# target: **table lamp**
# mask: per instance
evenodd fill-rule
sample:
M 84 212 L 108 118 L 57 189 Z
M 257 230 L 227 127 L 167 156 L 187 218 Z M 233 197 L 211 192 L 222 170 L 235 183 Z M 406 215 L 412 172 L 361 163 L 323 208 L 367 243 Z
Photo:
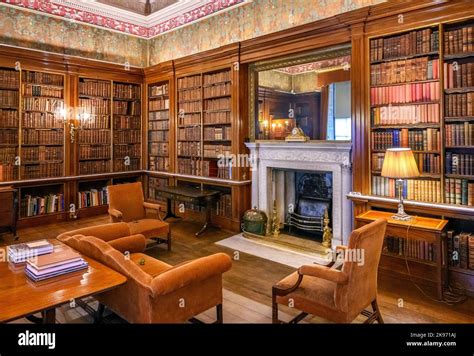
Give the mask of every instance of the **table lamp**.
M 412 217 L 404 212 L 402 189 L 403 191 L 403 180 L 409 178 L 415 178 L 420 176 L 419 171 L 413 154 L 410 148 L 391 148 L 386 150 L 382 168 L 381 176 L 396 179 L 398 186 L 398 194 L 399 198 L 398 209 L 398 213 L 392 216 L 393 219 L 403 221 L 408 221 L 412 219 Z

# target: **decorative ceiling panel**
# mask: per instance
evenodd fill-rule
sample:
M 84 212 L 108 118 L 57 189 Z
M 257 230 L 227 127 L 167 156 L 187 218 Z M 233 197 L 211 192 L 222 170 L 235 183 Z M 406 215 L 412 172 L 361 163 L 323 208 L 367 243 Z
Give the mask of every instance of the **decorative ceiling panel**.
M 293 75 L 305 73 L 310 72 L 315 72 L 329 70 L 334 68 L 349 67 L 351 62 L 351 57 L 348 55 L 331 59 L 327 59 L 315 62 L 306 63 L 288 67 L 281 68 L 275 69 L 278 71 L 289 74 Z
M 216 14 L 217 13 L 249 2 L 249 0 L 205 0 L 201 1 L 179 0 L 150 0 L 150 15 L 145 16 L 145 10 L 146 0 L 85 0 L 81 1 L 63 0 L 0 0 L 0 4 L 28 9 L 49 15 L 63 18 L 70 21 L 76 21 L 120 32 L 145 38 L 151 38 Z

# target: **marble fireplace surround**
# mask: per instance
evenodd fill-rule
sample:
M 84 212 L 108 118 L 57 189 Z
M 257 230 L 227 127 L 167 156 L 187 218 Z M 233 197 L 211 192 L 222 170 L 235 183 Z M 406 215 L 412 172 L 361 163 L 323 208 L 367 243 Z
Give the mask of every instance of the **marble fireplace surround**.
M 283 170 L 287 169 L 313 172 L 331 172 L 333 181 L 332 213 L 333 247 L 342 244 L 346 245 L 352 229 L 352 211 L 351 202 L 345 198 L 351 190 L 352 184 L 351 161 L 351 142 L 310 141 L 306 142 L 263 141 L 259 142 L 245 143 L 250 151 L 253 164 L 252 171 L 252 207 L 256 206 L 260 210 L 265 211 L 270 219 L 273 206 L 273 197 L 272 170 Z

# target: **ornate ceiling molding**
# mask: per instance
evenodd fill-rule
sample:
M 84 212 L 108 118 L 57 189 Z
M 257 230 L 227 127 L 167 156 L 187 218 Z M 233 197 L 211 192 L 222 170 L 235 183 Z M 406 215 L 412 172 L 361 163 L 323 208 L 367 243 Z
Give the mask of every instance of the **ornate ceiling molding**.
M 249 0 L 212 0 L 198 1 L 180 0 L 175 4 L 169 6 L 148 16 L 142 15 L 91 0 L 74 1 L 70 0 L 0 0 L 0 4 L 21 8 L 42 13 L 48 15 L 62 18 L 66 20 L 78 22 L 144 38 L 151 38 L 201 20 L 231 8 L 249 3 Z

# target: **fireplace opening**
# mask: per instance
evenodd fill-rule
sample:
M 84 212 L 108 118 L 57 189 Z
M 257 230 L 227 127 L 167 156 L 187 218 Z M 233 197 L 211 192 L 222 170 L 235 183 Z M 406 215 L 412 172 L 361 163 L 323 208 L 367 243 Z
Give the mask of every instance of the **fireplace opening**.
M 332 219 L 333 177 L 331 172 L 302 171 L 296 170 L 281 170 L 277 169 L 275 172 L 275 205 L 280 218 L 282 232 L 293 236 L 307 238 L 321 242 L 323 233 L 324 223 L 324 218 L 326 211 L 330 220 L 329 226 L 332 227 Z

